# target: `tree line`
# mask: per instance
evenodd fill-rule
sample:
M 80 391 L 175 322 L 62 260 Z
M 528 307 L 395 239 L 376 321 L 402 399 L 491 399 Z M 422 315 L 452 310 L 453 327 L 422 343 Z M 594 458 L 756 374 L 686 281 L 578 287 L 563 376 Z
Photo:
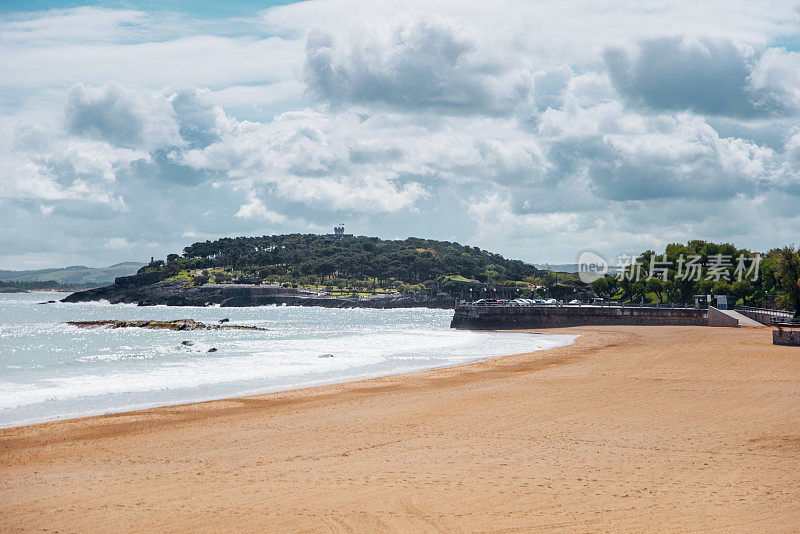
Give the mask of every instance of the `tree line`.
M 156 268 L 172 274 L 184 269 L 205 269 L 222 268 L 243 273 L 257 279 L 265 279 L 272 275 L 314 276 L 324 280 L 335 277 L 353 280 L 374 280 L 383 287 L 395 280 L 407 284 L 421 284 L 442 276 L 455 274 L 483 282 L 501 283 L 510 280 L 521 280 L 538 274 L 538 269 L 519 260 L 509 260 L 498 254 L 453 242 L 413 238 L 402 240 L 384 240 L 373 237 L 356 236 L 339 238 L 313 234 L 290 234 L 256 237 L 224 238 L 212 241 L 198 242 L 186 247 L 181 255 L 169 254 L 166 262 L 157 262 L 141 269 L 142 273 Z
M 624 301 L 655 301 L 661 303 L 688 304 L 693 302 L 695 295 L 733 295 L 743 306 L 778 306 L 792 310 L 800 310 L 800 251 L 793 245 L 773 249 L 763 255 L 746 249 L 740 249 L 729 243 L 719 244 L 695 239 L 685 244 L 668 244 L 663 253 L 648 250 L 624 263 L 616 274 L 606 276 L 595 281 L 591 285 L 596 294 L 619 298 Z

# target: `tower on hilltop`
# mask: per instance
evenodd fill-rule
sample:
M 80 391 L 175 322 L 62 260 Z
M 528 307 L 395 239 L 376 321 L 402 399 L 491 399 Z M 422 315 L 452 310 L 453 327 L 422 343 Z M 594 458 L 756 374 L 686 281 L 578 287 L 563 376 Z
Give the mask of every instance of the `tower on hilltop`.
M 345 234 L 345 226 L 343 222 L 333 227 L 334 234 L 326 234 L 330 237 L 334 237 L 338 239 L 345 237 L 353 236 L 351 234 Z

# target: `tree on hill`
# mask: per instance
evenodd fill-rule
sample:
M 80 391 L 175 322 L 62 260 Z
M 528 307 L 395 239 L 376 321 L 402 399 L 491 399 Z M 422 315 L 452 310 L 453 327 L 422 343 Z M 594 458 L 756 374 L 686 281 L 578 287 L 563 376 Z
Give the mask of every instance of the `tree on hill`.
M 776 257 L 776 264 L 775 277 L 782 290 L 779 300 L 780 304 L 786 308 L 794 310 L 794 319 L 800 318 L 800 251 L 792 245 L 772 251 Z
M 388 287 L 393 280 L 410 286 L 433 281 L 442 276 L 454 275 L 499 284 L 537 276 L 539 272 L 535 267 L 518 260 L 511 260 L 478 248 L 452 242 L 413 238 L 402 240 L 383 240 L 372 237 L 356 236 L 339 239 L 316 234 L 290 234 L 255 237 L 224 238 L 213 241 L 198 242 L 186 247 L 180 257 L 170 254 L 166 270 L 221 268 L 244 273 L 251 273 L 262 278 L 273 275 L 295 278 L 314 275 L 325 281 L 335 277 L 355 281 L 373 280 L 382 287 Z

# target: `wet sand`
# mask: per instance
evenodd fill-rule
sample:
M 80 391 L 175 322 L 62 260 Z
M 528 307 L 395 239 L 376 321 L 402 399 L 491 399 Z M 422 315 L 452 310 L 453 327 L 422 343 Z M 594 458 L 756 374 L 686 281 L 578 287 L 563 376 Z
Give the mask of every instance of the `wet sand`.
M 270 531 L 529 531 L 533 530 L 602 531 L 796 531 L 800 522 L 800 348 L 773 346 L 768 328 L 644 327 L 589 327 L 546 332 L 582 334 L 574 345 L 526 355 L 510 356 L 458 367 L 301 390 L 0 430 L 0 530 L 97 531 L 265 530 Z

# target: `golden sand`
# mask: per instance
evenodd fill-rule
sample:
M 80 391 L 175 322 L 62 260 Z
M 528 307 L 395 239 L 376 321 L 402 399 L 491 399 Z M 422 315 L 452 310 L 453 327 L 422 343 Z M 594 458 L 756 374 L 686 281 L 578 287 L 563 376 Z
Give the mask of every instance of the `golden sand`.
M 272 394 L 0 430 L 0 530 L 99 531 L 267 530 L 272 531 L 521 531 L 562 529 L 569 531 L 797 531 L 800 525 L 800 348 L 772 346 L 769 328 L 644 327 L 590 327 L 546 332 L 582 334 L 573 346 L 438 370 Z

